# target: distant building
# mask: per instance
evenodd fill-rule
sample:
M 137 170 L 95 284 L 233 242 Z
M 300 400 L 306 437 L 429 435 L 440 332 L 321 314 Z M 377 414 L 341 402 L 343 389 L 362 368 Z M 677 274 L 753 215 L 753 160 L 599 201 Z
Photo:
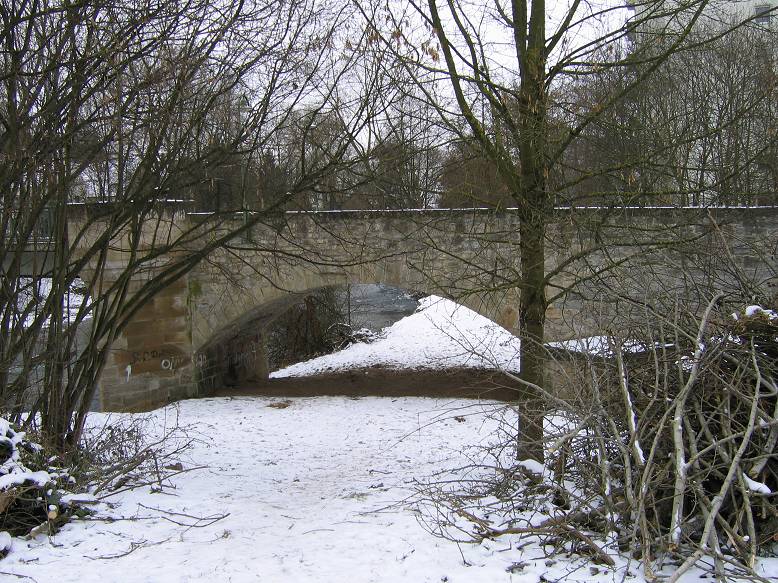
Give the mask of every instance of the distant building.
M 730 26 L 739 23 L 743 23 L 749 26 L 778 30 L 778 0 L 708 0 L 698 21 L 700 25 L 708 27 Z M 674 0 L 664 2 L 638 1 L 627 0 L 626 5 L 633 13 L 634 20 L 646 19 L 646 25 L 651 32 L 659 28 L 672 30 L 674 24 L 680 26 L 696 13 L 704 0 L 693 2 Z
M 726 2 L 733 7 L 735 14 L 742 18 L 751 18 L 754 25 L 775 27 L 778 23 L 778 0 L 744 0 L 739 2 Z

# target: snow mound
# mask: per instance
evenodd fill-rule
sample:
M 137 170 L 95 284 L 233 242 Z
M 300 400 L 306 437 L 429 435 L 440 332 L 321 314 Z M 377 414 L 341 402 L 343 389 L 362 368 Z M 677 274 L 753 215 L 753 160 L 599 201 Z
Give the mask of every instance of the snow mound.
M 421 300 L 417 312 L 400 320 L 382 331 L 380 338 L 370 343 L 356 343 L 341 351 L 299 363 L 271 373 L 270 378 L 299 377 L 377 366 L 398 369 L 429 369 L 452 368 L 499 369 L 517 372 L 519 365 L 519 339 L 497 324 L 469 309 L 438 296 L 430 296 Z

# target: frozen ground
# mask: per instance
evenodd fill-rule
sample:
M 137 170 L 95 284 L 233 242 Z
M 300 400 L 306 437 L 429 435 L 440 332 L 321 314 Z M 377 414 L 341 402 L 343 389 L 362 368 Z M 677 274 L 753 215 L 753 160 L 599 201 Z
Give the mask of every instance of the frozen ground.
M 236 398 L 186 401 L 151 414 L 154 423 L 170 425 L 175 418 L 196 440 L 183 462 L 185 468 L 201 468 L 176 476 L 159 492 L 157 487 L 147 487 L 108 499 L 112 507 L 102 506 L 96 519 L 72 523 L 50 540 L 44 537 L 28 542 L 16 539 L 10 556 L 0 563 L 0 572 L 25 576 L 40 582 L 183 582 L 187 581 L 342 582 L 465 581 L 469 582 L 538 581 L 540 573 L 553 574 L 540 549 L 517 551 L 508 539 L 481 546 L 461 546 L 432 536 L 418 524 L 414 511 L 400 503 L 412 493 L 412 481 L 466 462 L 465 446 L 485 441 L 494 425 L 487 415 L 496 405 L 417 398 L 395 399 L 369 398 L 320 398 L 292 399 L 285 408 L 275 408 L 273 398 Z M 505 571 L 519 559 L 529 563 L 519 575 Z M 579 568 L 577 580 L 588 579 L 588 567 Z M 103 423 L 103 415 L 94 415 L 92 423 Z
M 144 416 L 92 414 L 90 421 L 94 426 L 144 418 L 149 437 L 175 424 L 185 427 L 192 446 L 180 459 L 184 472 L 164 482 L 108 497 L 90 520 L 72 522 L 53 538 L 14 539 L 10 556 L 0 562 L 0 581 L 132 583 L 149 582 L 304 582 L 386 583 L 459 582 L 468 583 L 643 582 L 640 566 L 615 556 L 615 569 L 595 565 L 582 556 L 507 535 L 478 545 L 456 543 L 433 536 L 420 525 L 417 507 L 408 503 L 416 481 L 462 475 L 454 469 L 481 459 L 482 451 L 468 446 L 486 445 L 495 435 L 497 403 L 416 398 L 369 398 L 325 397 L 282 400 L 264 396 L 185 401 Z M 392 326 L 381 340 L 286 369 L 289 376 L 371 365 L 373 358 L 408 368 L 422 368 L 447 362 L 454 366 L 516 366 L 516 338 L 470 311 L 434 297 L 424 301 L 422 310 Z M 778 559 L 760 563 L 761 574 L 778 582 Z M 682 578 L 683 583 L 699 581 L 701 572 L 692 570 Z
M 417 312 L 402 319 L 384 330 L 380 339 L 371 343 L 358 343 L 338 352 L 296 364 L 271 373 L 271 378 L 306 376 L 356 368 L 368 367 L 379 364 L 387 368 L 439 369 L 449 367 L 482 368 L 497 368 L 517 372 L 519 339 L 488 319 L 465 307 L 435 295 L 421 299 Z
M 194 443 L 181 461 L 186 471 L 158 486 L 148 486 L 108 498 L 91 520 L 72 522 L 51 539 L 42 536 L 30 541 L 14 539 L 11 554 L 0 562 L 0 580 L 67 583 L 160 582 L 347 582 L 352 583 L 451 582 L 474 583 L 602 582 L 643 581 L 639 566 L 616 557 L 616 569 L 592 564 L 584 557 L 507 536 L 478 545 L 454 543 L 431 535 L 419 524 L 414 507 L 403 503 L 413 492 L 413 483 L 478 459 L 481 454 L 467 446 L 487 443 L 494 431 L 496 404 L 422 399 L 319 397 L 283 401 L 271 398 L 237 398 L 190 400 L 155 412 L 147 417 L 150 434 L 174 423 L 185 426 Z M 778 574 L 778 562 L 761 569 L 766 576 Z M 700 572 L 689 572 L 683 582 L 699 581 Z M 107 417 L 95 414 L 92 423 L 103 424 Z M 114 415 L 112 422 L 134 418 L 130 415 Z

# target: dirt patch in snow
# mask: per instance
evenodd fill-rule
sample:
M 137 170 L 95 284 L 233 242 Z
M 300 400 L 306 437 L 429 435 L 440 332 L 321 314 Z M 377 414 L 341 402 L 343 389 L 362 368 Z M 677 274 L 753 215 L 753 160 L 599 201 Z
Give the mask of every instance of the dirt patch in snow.
M 501 400 L 515 400 L 522 394 L 519 385 L 500 372 L 492 370 L 458 368 L 439 371 L 411 369 L 388 369 L 375 366 L 371 367 L 303 377 L 277 378 L 220 389 L 214 396 L 263 395 L 290 397 L 325 396 L 341 395 L 354 397 L 363 396 L 470 398 L 481 398 Z

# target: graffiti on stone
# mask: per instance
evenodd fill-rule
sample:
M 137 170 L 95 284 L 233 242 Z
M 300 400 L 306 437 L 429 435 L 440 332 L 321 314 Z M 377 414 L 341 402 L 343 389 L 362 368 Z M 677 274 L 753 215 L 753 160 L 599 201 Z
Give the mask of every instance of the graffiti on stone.
M 187 357 L 174 347 L 172 348 L 163 348 L 140 351 L 135 351 L 130 353 L 130 359 L 125 369 L 126 376 L 128 382 L 133 372 L 133 368 L 143 365 L 138 371 L 148 372 L 158 367 L 160 371 L 172 372 L 182 367 L 187 361 Z
M 252 340 L 248 345 L 233 352 L 230 352 L 227 356 L 228 366 L 232 366 L 246 368 L 254 364 L 260 346 L 256 340 Z
M 160 358 L 160 352 L 157 350 L 150 350 L 146 351 L 137 351 L 132 353 L 132 358 L 129 364 L 135 364 L 152 360 Z
M 176 370 L 179 366 L 185 362 L 184 356 L 169 356 L 162 359 L 160 363 L 161 368 L 164 370 L 172 371 Z
M 205 368 L 208 364 L 208 360 L 207 355 L 203 352 L 195 353 L 192 357 L 192 362 L 195 367 L 199 370 Z

